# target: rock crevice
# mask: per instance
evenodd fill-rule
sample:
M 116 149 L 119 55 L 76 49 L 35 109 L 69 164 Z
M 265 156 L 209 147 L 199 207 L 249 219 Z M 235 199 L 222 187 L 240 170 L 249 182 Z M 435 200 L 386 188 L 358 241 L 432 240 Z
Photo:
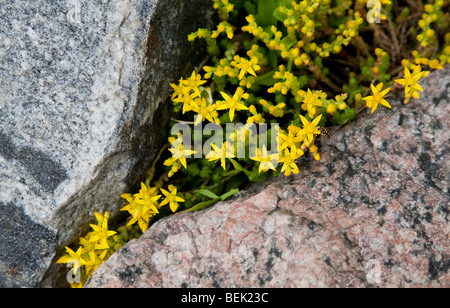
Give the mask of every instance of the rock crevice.
M 405 106 L 398 100 L 392 102 L 393 110 L 380 109 L 373 115 L 366 115 L 334 134 L 331 139 L 322 141 L 321 162 L 307 162 L 301 166 L 301 174 L 287 178 L 281 177 L 252 188 L 252 192 L 243 192 L 226 202 L 222 202 L 204 211 L 193 213 L 180 213 L 157 222 L 140 238 L 127 244 L 98 269 L 88 281 L 85 287 L 450 287 L 449 261 L 450 255 L 448 214 L 450 201 L 449 186 L 450 168 L 446 158 L 449 152 L 450 70 L 433 72 L 423 83 L 425 91 L 421 98 Z M 138 272 L 131 282 L 120 275 L 132 264 Z

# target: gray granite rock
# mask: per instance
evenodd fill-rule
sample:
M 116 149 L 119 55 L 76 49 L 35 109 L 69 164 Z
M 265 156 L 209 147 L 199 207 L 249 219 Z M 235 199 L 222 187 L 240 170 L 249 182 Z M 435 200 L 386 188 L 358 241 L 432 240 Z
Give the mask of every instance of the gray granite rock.
M 450 195 L 450 166 L 448 159 L 450 148 L 450 68 L 432 73 L 422 84 L 426 92 L 420 98 L 405 106 L 398 100 L 390 99 L 394 109 L 378 108 L 375 114 L 362 116 L 322 143 L 320 162 L 304 159 L 300 167 L 301 173 L 287 178 L 281 177 L 255 187 L 213 207 L 197 213 L 179 213 L 156 222 L 142 237 L 127 244 L 119 250 L 91 276 L 84 287 L 193 287 L 251 287 L 359 287 L 450 287 L 450 230 L 449 217 Z
M 187 41 L 187 34 L 211 21 L 212 7 L 210 0 L 69 0 L 65 1 L 25 0 L 0 1 L 0 287 L 54 285 L 59 268 L 52 266 L 60 248 L 74 240 L 91 221 L 95 211 L 116 213 L 121 206 L 120 195 L 144 177 L 164 135 L 168 115 L 166 102 L 169 92 L 169 83 L 186 73 L 198 63 L 203 49 Z

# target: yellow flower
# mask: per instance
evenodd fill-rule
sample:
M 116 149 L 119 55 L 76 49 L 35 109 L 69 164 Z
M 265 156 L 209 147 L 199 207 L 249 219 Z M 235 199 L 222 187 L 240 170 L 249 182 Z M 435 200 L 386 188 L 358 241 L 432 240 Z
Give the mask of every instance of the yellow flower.
M 303 102 L 304 104 L 304 110 L 307 110 L 310 117 L 314 117 L 317 112 L 317 108 L 315 107 L 321 107 L 323 106 L 323 102 L 320 98 L 319 94 L 316 90 L 314 93 L 310 90 L 308 89 L 306 96 Z
M 392 108 L 390 104 L 384 99 L 384 97 L 390 90 L 390 88 L 386 89 L 382 91 L 383 85 L 383 83 L 381 83 L 375 87 L 372 83 L 371 86 L 372 92 L 372 96 L 370 96 L 363 98 L 367 103 L 367 107 L 372 109 L 372 113 L 376 110 L 379 104 L 381 104 L 389 108 Z
M 337 109 L 336 104 L 333 102 L 329 102 L 327 106 L 326 104 L 326 112 L 330 115 L 334 115 L 336 113 Z
M 198 125 L 205 117 L 211 123 L 219 124 L 218 114 L 216 110 L 216 105 L 210 105 L 205 98 L 197 98 L 193 104 L 192 103 L 193 107 L 192 110 L 197 113 L 199 117 L 198 116 L 194 125 Z
M 184 87 L 183 86 L 184 81 L 182 77 L 179 82 L 179 85 L 174 84 L 170 84 L 174 92 L 171 97 L 172 100 L 177 98 L 178 97 L 182 96 Z
M 236 92 L 232 98 L 225 93 L 221 92 L 222 95 L 225 100 L 225 102 L 217 107 L 217 110 L 223 110 L 228 109 L 230 113 L 230 121 L 233 121 L 234 117 L 236 111 L 244 110 L 248 110 L 248 107 L 241 103 L 242 98 L 243 99 L 248 99 L 249 96 L 246 92 L 245 94 L 243 89 L 239 87 L 236 91 Z
M 296 150 L 296 143 L 301 142 L 301 140 L 297 135 L 290 131 L 289 132 L 287 135 L 285 132 L 280 132 L 279 136 L 280 140 L 279 141 L 280 145 L 280 149 L 278 150 L 282 151 L 285 149 L 289 148 L 293 149 L 294 153 Z
M 95 213 L 96 219 L 98 220 L 98 224 L 97 225 L 91 224 L 90 225 L 93 230 L 94 230 L 90 235 L 89 242 L 98 242 L 98 244 L 94 247 L 97 249 L 106 249 L 110 248 L 110 247 L 107 242 L 108 238 L 116 234 L 118 232 L 108 230 L 108 222 L 109 214 L 107 211 L 104 216 L 99 213 Z
M 199 87 L 207 82 L 206 80 L 202 80 L 202 78 L 200 74 L 197 75 L 195 71 L 193 71 L 192 75 L 186 80 L 182 82 L 183 87 L 184 86 L 183 90 L 184 94 L 188 94 L 192 91 L 194 91 L 194 92 L 197 97 L 201 97 L 201 93 L 200 92 Z
M 422 78 L 425 73 L 421 71 L 421 66 L 417 65 L 414 69 L 412 73 L 410 71 L 406 66 L 405 69 L 405 77 L 404 79 L 400 79 L 394 80 L 398 83 L 404 86 L 405 86 L 405 95 L 406 97 L 405 102 L 406 104 L 413 95 L 416 99 L 417 98 L 419 97 L 418 92 L 419 91 L 423 92 L 424 91 L 422 87 L 418 84 L 418 81 Z
M 298 137 L 302 134 L 302 129 L 299 127 L 295 125 L 291 125 L 288 127 L 288 131 L 292 133 Z
M 212 144 L 212 146 L 214 150 L 209 152 L 206 156 L 206 158 L 210 161 L 214 161 L 221 160 L 221 165 L 224 170 L 226 170 L 226 158 L 235 158 L 235 148 L 228 141 L 224 143 L 223 144 L 221 148 L 220 148 L 214 144 Z
M 219 17 L 219 18 L 223 20 L 227 20 L 229 17 L 229 13 L 233 11 L 234 7 L 234 5 L 229 3 L 229 0 L 213 0 L 214 6 L 214 8 L 218 11 Z
M 260 162 L 259 170 L 259 174 L 262 171 L 266 172 L 270 169 L 275 171 L 276 169 L 274 165 L 275 161 L 278 161 L 279 157 L 279 153 L 275 154 L 268 155 L 268 153 L 265 145 L 263 145 L 263 147 L 262 152 L 258 147 L 256 150 L 256 157 L 251 157 L 251 159 L 255 161 Z
M 189 94 L 184 93 L 173 99 L 171 100 L 176 104 L 182 103 L 183 107 L 182 111 L 184 115 L 187 112 L 191 111 L 196 107 L 195 100 L 197 98 L 197 94 L 193 93 Z
M 173 159 L 172 164 L 173 164 L 178 160 L 179 160 L 183 167 L 187 169 L 187 164 L 186 157 L 188 157 L 197 152 L 190 150 L 184 150 L 182 140 L 182 138 L 178 138 L 175 142 L 173 142 L 172 146 L 173 147 L 168 150 L 172 153 L 172 157 Z
M 431 67 L 429 68 L 436 69 L 442 70 L 443 68 L 443 67 L 440 62 L 436 59 L 435 59 L 431 61 L 429 65 Z
M 141 189 L 138 194 L 135 195 L 135 200 L 137 204 L 140 204 L 147 208 L 151 209 L 153 212 L 158 213 L 158 207 L 157 202 L 161 196 L 157 194 L 158 189 L 155 187 L 148 187 L 143 183 L 141 183 Z
M 315 145 L 313 145 L 309 147 L 309 151 L 313 154 L 314 158 L 318 161 L 320 161 L 320 154 L 318 152 L 318 147 Z
M 161 189 L 161 191 L 165 196 L 166 198 L 160 203 L 160 207 L 164 205 L 169 204 L 172 211 L 172 212 L 176 212 L 178 208 L 179 207 L 178 202 L 185 202 L 185 200 L 180 197 L 177 196 L 177 188 L 173 185 L 169 185 L 168 189 L 170 190 L 168 191 Z
M 294 148 L 290 151 L 287 149 L 281 154 L 280 161 L 283 165 L 281 171 L 281 172 L 285 172 L 285 176 L 289 176 L 293 173 L 296 174 L 300 173 L 300 172 L 297 165 L 295 161 L 300 157 L 304 155 L 304 153 L 301 149 L 297 150 Z
M 90 250 L 88 254 L 89 258 L 86 265 L 86 275 L 88 276 L 96 270 L 101 264 L 105 262 L 105 259 L 108 252 L 109 251 L 105 249 L 98 254 L 95 250 Z
M 120 196 L 125 199 L 130 203 L 128 205 L 121 209 L 121 211 L 127 211 L 133 218 L 128 222 L 127 226 L 130 226 L 138 222 L 140 229 L 144 232 L 147 230 L 150 219 L 154 216 L 159 213 L 157 201 L 160 199 L 161 195 L 157 195 L 157 188 L 149 188 L 143 183 L 141 183 L 141 189 L 139 193 L 134 195 L 132 198 L 130 194 L 124 194 Z
M 255 71 L 256 71 L 260 70 L 260 66 L 258 64 L 258 58 L 254 57 L 250 59 L 250 61 L 246 59 L 239 56 L 234 56 L 234 61 L 230 63 L 232 65 L 240 70 L 240 73 L 238 77 L 240 81 L 244 78 L 245 74 L 249 73 L 250 74 L 254 76 L 257 76 Z
M 311 122 L 309 122 L 306 118 L 301 115 L 300 114 L 301 123 L 302 122 L 304 127 L 301 131 L 306 137 L 308 142 L 310 143 L 314 140 L 314 135 L 320 135 L 321 133 L 317 128 L 322 117 L 322 115 L 320 115 Z
M 247 124 L 234 131 L 228 138 L 232 140 L 236 145 L 236 142 L 238 146 L 244 144 L 244 146 L 249 138 L 253 135 L 253 131 L 250 129 L 251 125 L 251 123 L 247 123 Z
M 75 276 L 82 265 L 86 265 L 87 263 L 83 258 L 82 256 L 84 252 L 83 248 L 81 247 L 75 252 L 71 249 L 69 247 L 65 247 L 66 251 L 67 254 L 60 258 L 57 262 L 59 264 L 63 263 L 64 264 L 72 264 L 74 272 Z
M 92 242 L 89 241 L 90 237 L 90 236 L 92 232 L 90 232 L 85 236 L 87 237 L 81 237 L 79 242 L 80 246 L 81 247 L 82 247 L 84 251 L 88 252 L 90 251 L 94 251 L 95 249 L 96 243 Z
M 233 39 L 234 35 L 233 26 L 227 22 L 226 21 L 222 21 L 217 27 L 217 30 L 213 31 L 210 38 L 217 39 L 221 33 L 226 33 L 229 40 Z

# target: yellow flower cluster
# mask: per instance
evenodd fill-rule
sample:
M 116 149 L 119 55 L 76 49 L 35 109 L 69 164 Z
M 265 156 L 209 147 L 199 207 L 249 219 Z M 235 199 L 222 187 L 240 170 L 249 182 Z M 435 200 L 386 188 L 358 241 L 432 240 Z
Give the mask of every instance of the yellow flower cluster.
M 320 155 L 318 152 L 318 148 L 314 143 L 316 135 L 322 134 L 318 128 L 322 115 L 320 115 L 311 122 L 300 114 L 300 119 L 304 127 L 301 128 L 295 125 L 290 125 L 287 131 L 280 130 L 278 143 L 279 145 L 279 160 L 283 165 L 281 171 L 287 176 L 294 174 L 299 174 L 299 169 L 295 161 L 304 155 L 304 151 L 307 147 L 316 160 L 320 160 Z
M 274 170 L 274 160 L 278 160 L 283 163 L 282 171 L 287 175 L 300 172 L 294 161 L 303 155 L 306 148 L 314 155 L 315 159 L 320 160 L 318 149 L 314 144 L 315 136 L 321 134 L 317 127 L 323 115 L 315 116 L 319 113 L 318 108 L 324 107 L 331 116 L 338 109 L 342 110 L 348 108 L 345 102 L 347 94 L 337 95 L 334 101 L 327 99 L 327 94 L 321 91 L 299 90 L 300 86 L 294 75 L 286 71 L 284 66 L 280 66 L 279 71 L 275 71 L 274 78 L 285 80 L 268 89 L 268 93 L 279 92 L 286 95 L 289 90 L 295 94 L 302 107 L 314 121 L 310 122 L 300 114 L 300 119 L 304 127 L 292 125 L 288 128 L 288 132 L 281 130 L 279 135 L 280 153 L 268 154 L 266 149 L 257 149 L 257 153 L 251 159 L 260 163 L 259 172 Z M 228 111 L 230 123 L 233 121 L 237 112 L 246 111 L 251 114 L 247 119 L 247 123 L 265 123 L 264 113 L 258 112 L 258 107 L 254 105 L 246 106 L 249 95 L 242 87 L 238 87 L 232 96 L 222 91 L 220 94 L 224 100 L 219 100 L 211 103 L 215 111 Z M 172 85 L 174 92 L 173 98 L 175 103 L 183 103 L 183 111 L 192 111 L 203 116 L 195 107 L 186 105 L 192 105 L 193 98 L 201 97 L 207 90 L 198 88 L 204 83 L 199 76 L 194 73 L 190 76 L 191 82 L 181 79 L 179 85 Z M 172 176 L 182 167 L 187 168 L 186 158 L 196 152 L 189 149 L 184 149 L 181 136 L 177 138 L 170 137 L 172 157 L 166 160 L 165 165 L 173 167 L 168 176 Z M 221 166 L 226 170 L 226 159 L 235 158 L 235 149 L 231 144 L 225 142 L 220 146 L 213 144 L 213 149 L 207 154 L 206 159 L 210 161 L 221 161 Z M 285 113 L 286 103 L 280 103 L 275 105 L 261 98 L 258 105 L 266 112 L 275 117 L 283 117 Z M 229 64 L 244 72 L 243 75 L 253 74 L 251 65 L 244 67 L 238 65 L 246 62 L 239 58 L 235 58 L 235 64 Z M 135 206 L 129 195 L 123 195 L 131 204 Z M 217 115 L 209 122 L 217 122 Z M 152 214 L 156 213 L 156 206 L 149 213 Z M 141 223 L 147 223 L 147 217 Z M 156 202 L 157 196 L 152 195 Z M 134 218 L 139 221 L 140 216 Z M 236 130 L 235 134 L 240 133 Z
M 322 91 L 311 91 L 309 88 L 307 91 L 301 90 L 301 83 L 298 77 L 286 70 L 285 66 L 281 65 L 272 78 L 277 79 L 280 79 L 284 81 L 275 83 L 274 86 L 268 89 L 268 93 L 280 93 L 284 95 L 291 93 L 297 102 L 302 104 L 301 106 L 303 110 L 307 111 L 309 116 L 312 118 L 316 116 L 319 112 L 320 107 L 326 108 L 326 112 L 331 115 L 334 115 L 338 109 L 343 110 L 347 108 L 345 101 L 349 95 L 345 94 L 336 96 L 336 100 L 331 100 L 327 99 L 327 94 Z M 276 117 L 280 117 L 284 115 L 284 113 L 277 116 L 274 114 L 275 110 L 273 109 L 269 112 Z M 265 107 L 268 108 L 265 104 L 261 104 Z M 284 103 L 282 106 L 285 107 Z
M 126 226 L 121 226 L 115 231 L 109 229 L 108 222 L 110 215 L 107 211 L 103 216 L 99 213 L 94 213 L 98 224 L 91 224 L 92 231 L 85 236 L 80 238 L 79 244 L 79 248 L 75 251 L 66 246 L 66 254 L 59 259 L 56 263 L 63 264 L 67 264 L 72 266 L 72 273 L 75 277 L 71 287 L 76 288 L 82 287 L 90 275 L 116 251 L 131 239 L 139 236 L 140 234 L 133 225 L 138 225 L 141 233 L 145 232 L 148 228 L 151 218 L 155 216 L 163 206 L 169 205 L 172 212 L 176 212 L 180 203 L 186 201 L 177 195 L 177 188 L 169 184 L 168 191 L 164 189 L 159 189 L 164 196 L 162 201 L 158 202 L 162 195 L 158 195 L 158 189 L 149 187 L 142 183 L 140 192 L 134 195 L 126 194 L 120 196 L 129 203 L 120 210 L 130 213 L 131 218 Z M 79 276 L 79 281 L 75 278 Z
M 304 41 L 300 40 L 295 43 L 296 41 L 291 38 L 287 36 L 283 39 L 283 33 L 276 28 L 278 27 L 272 26 L 270 32 L 266 32 L 263 27 L 262 27 L 257 24 L 255 16 L 250 15 L 245 18 L 249 24 L 241 29 L 246 32 L 250 33 L 265 44 L 270 50 L 279 51 L 281 52 L 281 56 L 285 59 L 292 60 L 296 66 L 304 65 L 308 65 L 311 61 L 311 60 L 307 53 L 301 53 L 301 48 L 305 46 Z
M 214 75 L 218 77 L 229 76 L 230 78 L 234 78 L 238 76 L 238 71 L 234 68 L 233 68 L 231 64 L 232 60 L 232 54 L 231 56 L 231 60 L 230 57 L 229 57 L 221 59 L 219 63 L 216 67 L 204 66 L 203 68 L 206 73 L 205 76 L 206 79 L 209 79 Z
M 171 153 L 173 155 L 164 162 L 164 166 L 172 167 L 168 174 L 168 177 L 171 177 L 181 169 L 181 167 L 187 168 L 187 162 L 186 158 L 190 157 L 190 156 L 196 152 L 189 149 L 184 149 L 182 136 L 177 137 L 179 138 L 169 137 L 169 141 L 172 147 L 169 150 Z
M 222 21 L 222 22 L 218 24 L 217 29 L 211 33 L 211 37 L 212 39 L 216 39 L 218 38 L 220 34 L 225 33 L 228 39 L 233 39 L 234 35 L 234 28 L 231 24 L 226 21 Z
M 335 100 L 331 100 L 327 99 L 327 94 L 322 91 L 317 90 L 313 91 L 309 89 L 306 91 L 301 90 L 297 92 L 298 102 L 302 102 L 301 108 L 307 112 L 310 118 L 315 117 L 319 112 L 320 107 L 326 108 L 326 112 L 331 115 L 334 115 L 338 109 L 341 110 L 348 108 L 348 107 L 345 101 L 348 97 L 348 94 L 342 94 L 335 97 Z
M 436 0 L 434 4 L 426 4 L 424 7 L 424 12 L 421 19 L 418 24 L 421 29 L 421 33 L 416 36 L 422 48 L 420 53 L 417 49 L 413 53 L 414 61 L 416 65 L 425 65 L 432 69 L 443 69 L 443 66 L 450 63 L 450 34 L 446 33 L 444 47 L 440 56 L 435 59 L 430 59 L 430 54 L 434 55 L 434 49 L 438 39 L 434 27 L 435 24 L 439 24 L 440 21 L 444 20 L 444 13 L 442 9 L 444 5 L 444 0 Z
M 404 78 L 395 80 L 396 83 L 405 87 L 405 97 L 404 104 L 410 103 L 411 98 L 419 99 L 420 93 L 424 91 L 419 83 L 419 79 L 428 77 L 430 73 L 429 71 L 422 71 L 421 64 L 427 65 L 431 68 L 440 69 L 444 68 L 440 65 L 438 60 L 430 60 L 426 58 L 417 58 L 418 51 L 413 51 L 413 55 L 415 58 L 416 65 L 405 59 L 401 62 L 404 67 Z M 383 105 L 391 109 L 391 105 L 383 98 L 390 92 L 390 88 L 383 90 L 383 83 L 381 83 L 376 86 L 371 85 L 372 95 L 364 98 L 362 100 L 366 101 L 367 107 L 371 109 L 373 113 L 377 108 L 379 104 Z
M 431 69 L 443 69 L 443 66 L 450 63 L 450 33 L 446 35 L 446 42 L 447 42 L 444 46 L 442 53 L 438 58 L 432 60 L 426 57 L 421 56 L 418 50 L 414 50 L 412 54 L 414 58 L 414 65 L 408 60 L 404 60 L 403 66 L 413 69 L 417 65 L 421 65 L 427 66 Z
M 268 89 L 268 93 L 273 93 L 278 92 L 284 95 L 287 95 L 289 91 L 290 92 L 295 94 L 295 93 L 299 91 L 301 86 L 297 76 L 296 76 L 292 73 L 286 70 L 285 65 L 280 65 L 278 71 L 276 71 L 273 77 L 275 79 L 281 79 L 284 81 L 276 83 L 273 87 L 272 87 Z
M 357 34 L 360 27 L 364 21 L 359 12 L 354 12 L 354 20 L 349 20 L 345 25 L 341 25 L 336 31 L 335 34 L 337 35 L 336 40 L 330 43 L 324 43 L 317 51 L 321 57 L 329 57 L 331 53 L 338 53 L 342 51 L 343 46 L 348 46 L 352 40 Z
M 210 79 L 213 75 L 219 77 L 227 76 L 231 78 L 239 78 L 239 86 L 247 88 L 251 88 L 255 80 L 256 74 L 261 68 L 259 64 L 264 57 L 264 55 L 258 51 L 258 45 L 254 45 L 247 53 L 248 59 L 235 54 L 234 50 L 231 50 L 226 53 L 225 57 L 221 59 L 216 67 L 204 66 L 203 69 L 206 72 L 205 79 Z
M 280 103 L 276 105 L 274 105 L 270 102 L 266 101 L 268 100 L 260 99 L 262 100 L 259 100 L 260 105 L 262 106 L 264 111 L 277 118 L 280 118 L 284 116 L 285 114 L 285 110 L 286 104 L 284 103 Z
M 131 217 L 127 224 L 128 227 L 132 226 L 137 223 L 141 231 L 144 232 L 148 229 L 149 224 L 152 218 L 157 215 L 162 207 L 168 204 L 172 212 L 177 212 L 180 203 L 185 202 L 184 199 L 177 195 L 177 189 L 173 184 L 168 186 L 169 191 L 162 188 L 159 189 L 155 187 L 149 187 L 143 183 L 141 183 L 141 188 L 139 193 L 133 195 L 129 194 L 123 194 L 120 196 L 128 202 L 128 204 L 120 210 L 125 211 L 129 213 Z M 159 201 L 163 194 L 164 195 L 163 199 L 160 203 Z M 160 191 L 162 195 L 157 194 Z
M 410 103 L 411 98 L 419 99 L 420 95 L 419 91 L 422 92 L 424 91 L 418 82 L 421 78 L 425 78 L 431 73 L 428 71 L 422 71 L 422 67 L 419 65 L 415 65 L 411 63 L 407 60 L 403 60 L 402 63 L 404 66 L 404 78 L 395 80 L 395 82 L 405 87 L 405 97 L 404 104 Z M 376 86 L 371 85 L 372 95 L 361 99 L 366 101 L 367 107 L 371 110 L 372 114 L 377 108 L 380 104 L 385 106 L 391 109 L 391 105 L 383 98 L 390 92 L 390 88 L 383 90 L 383 83 L 381 83 Z M 413 68 L 412 73 L 409 68 L 409 67 Z
M 315 29 L 315 21 L 309 18 L 315 13 L 322 1 L 313 0 L 311 1 L 303 1 L 299 3 L 291 2 L 292 10 L 285 6 L 281 6 L 278 8 L 278 12 L 287 16 L 283 23 L 287 29 L 288 33 L 294 33 L 299 31 L 309 37 L 313 37 Z
M 77 288 L 81 287 L 90 275 L 117 250 L 125 243 L 124 238 L 113 231 L 108 229 L 108 222 L 110 215 L 107 211 L 104 216 L 99 213 L 94 213 L 98 224 L 91 224 L 92 231 L 88 233 L 85 237 L 81 237 L 79 243 L 79 248 L 75 253 L 70 247 L 65 247 L 67 253 L 56 262 L 60 264 L 67 264 L 72 265 L 72 274 L 75 276 L 74 281 L 71 285 L 73 288 Z M 79 277 L 79 281 L 77 281 L 76 277 Z
M 219 124 L 217 118 L 218 114 L 216 110 L 216 105 L 212 104 L 210 97 L 203 97 L 202 93 L 205 89 L 200 86 L 204 85 L 207 81 L 202 79 L 202 76 L 194 71 L 191 76 L 191 77 L 186 80 L 185 81 L 182 77 L 178 85 L 174 84 L 170 84 L 174 92 L 172 96 L 172 101 L 177 105 L 181 104 L 183 114 L 190 111 L 193 111 L 197 113 L 212 123 Z
M 435 30 L 431 28 L 432 24 L 438 21 L 439 18 L 443 15 L 442 8 L 444 4 L 444 0 L 436 0 L 434 4 L 428 4 L 424 6 L 425 13 L 422 16 L 422 18 L 419 22 L 419 26 L 422 30 L 421 34 L 417 35 L 417 39 L 423 47 L 427 47 L 431 46 L 435 44 L 436 40 Z
M 350 20 L 344 25 L 335 30 L 336 39 L 330 43 L 324 43 L 320 46 L 313 40 L 317 30 L 318 26 L 315 21 L 317 18 L 317 12 L 321 5 L 329 5 L 330 1 L 325 0 L 306 0 L 299 3 L 292 1 L 292 9 L 282 5 L 278 9 L 280 16 L 285 16 L 283 23 L 288 32 L 288 36 L 283 36 L 283 32 L 278 30 L 276 26 L 270 27 L 270 32 L 266 32 L 264 28 L 258 25 L 255 16 L 249 15 L 247 18 L 248 25 L 244 26 L 242 30 L 251 34 L 266 44 L 270 50 L 280 51 L 282 58 L 290 60 L 297 66 L 307 65 L 312 62 L 308 54 L 311 52 L 317 52 L 320 57 L 329 57 L 331 53 L 337 53 L 341 52 L 343 46 L 348 46 L 353 37 L 357 35 L 359 27 L 364 21 L 359 12 L 354 12 L 354 19 Z M 325 8 L 320 9 L 325 10 Z
M 232 4 L 230 4 L 229 0 L 213 0 L 214 9 L 217 11 L 221 20 L 228 20 L 229 16 L 229 14 L 233 11 L 234 7 L 234 5 Z
M 160 204 L 158 202 L 162 195 L 158 195 L 158 188 L 149 188 L 143 183 L 141 183 L 141 189 L 138 194 L 133 195 L 129 194 L 122 194 L 121 198 L 125 199 L 129 204 L 120 210 L 122 211 L 126 211 L 130 214 L 132 218 L 127 224 L 128 227 L 137 223 L 142 231 L 144 233 L 147 229 L 151 218 L 159 213 Z

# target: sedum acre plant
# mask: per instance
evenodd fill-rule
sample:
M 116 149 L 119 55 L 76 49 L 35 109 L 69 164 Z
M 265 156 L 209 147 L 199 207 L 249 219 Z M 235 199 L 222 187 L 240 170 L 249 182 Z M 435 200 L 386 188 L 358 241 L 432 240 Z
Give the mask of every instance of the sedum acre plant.
M 67 254 L 58 261 L 73 264 L 73 274 L 81 273 L 80 281 L 72 286 L 81 286 L 93 271 L 124 243 L 146 231 L 153 220 L 179 210 L 196 211 L 228 198 L 249 182 L 265 181 L 269 174 L 287 176 L 301 172 L 300 159 L 309 153 L 315 160 L 320 160 L 320 138 L 329 136 L 328 130 L 334 130 L 354 119 L 358 113 L 368 108 L 372 114 L 379 108 L 390 108 L 389 95 L 403 88 L 405 104 L 419 97 L 423 89 L 419 83 L 434 69 L 441 69 L 450 62 L 449 3 L 443 0 L 417 1 L 385 0 L 375 1 L 355 0 L 212 0 L 219 24 L 213 29 L 200 29 L 187 37 L 189 41 L 201 40 L 205 42 L 208 55 L 204 65 L 171 85 L 174 114 L 169 129 L 172 133 L 138 193 L 121 195 L 126 205 L 121 209 L 130 216 L 125 224 L 109 230 L 108 223 L 109 214 L 96 214 L 98 225 L 91 225 L 93 231 L 81 239 L 77 251 L 67 248 Z M 254 129 L 265 125 L 268 130 Z M 271 142 L 262 143 L 262 138 Z

